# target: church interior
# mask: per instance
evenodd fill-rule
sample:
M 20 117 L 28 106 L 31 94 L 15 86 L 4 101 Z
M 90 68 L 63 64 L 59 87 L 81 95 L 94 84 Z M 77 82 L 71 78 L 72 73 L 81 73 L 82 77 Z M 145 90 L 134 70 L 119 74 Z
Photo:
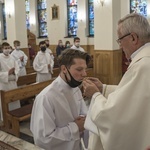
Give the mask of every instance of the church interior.
M 40 149 L 39 147 L 34 145 L 32 134 L 29 129 L 31 113 L 31 104 L 35 97 L 43 88 L 47 86 L 50 82 L 36 83 L 36 74 L 32 64 L 33 59 L 30 59 L 29 44 L 35 52 L 35 56 L 39 50 L 39 43 L 45 40 L 49 40 L 49 48 L 52 52 L 54 56 L 54 60 L 53 79 L 59 75 L 59 70 L 57 62 L 56 48 L 60 39 L 64 46 L 66 41 L 70 41 L 70 45 L 74 45 L 74 37 L 79 37 L 81 46 L 92 58 L 87 70 L 87 75 L 97 77 L 105 84 L 118 84 L 126 70 L 128 66 L 128 61 L 125 57 L 116 40 L 118 38 L 117 33 L 117 26 L 118 20 L 127 14 L 137 12 L 147 17 L 149 21 L 150 11 L 147 9 L 150 4 L 150 0 L 77 0 L 0 0 L 0 48 L 3 42 L 8 42 L 14 50 L 14 46 L 13 42 L 16 40 L 20 40 L 20 49 L 27 55 L 28 59 L 26 67 L 27 75 L 20 77 L 17 82 L 18 88 L 8 91 L 1 91 L 0 96 L 2 102 L 5 98 L 6 103 L 2 104 L 3 112 L 3 121 L 1 121 L 0 134 L 0 150 L 3 144 L 7 143 L 8 149 L 31 149 L 36 150 Z M 19 100 L 21 101 L 22 106 L 25 106 L 21 113 L 18 109 L 18 111 L 13 111 L 9 112 L 7 106 L 9 102 Z M 7 128 L 4 127 L 6 124 Z M 28 109 L 28 111 L 24 111 Z

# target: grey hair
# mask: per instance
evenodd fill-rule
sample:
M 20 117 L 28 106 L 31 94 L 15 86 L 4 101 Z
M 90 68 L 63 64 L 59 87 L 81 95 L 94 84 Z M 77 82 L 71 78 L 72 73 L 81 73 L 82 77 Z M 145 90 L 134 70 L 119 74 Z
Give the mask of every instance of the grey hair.
M 150 40 L 150 26 L 147 19 L 143 16 L 137 13 L 131 13 L 133 14 L 129 14 L 127 15 L 123 18 L 118 21 L 118 25 L 120 28 L 119 27 L 120 31 L 120 32 L 122 35 L 134 32 L 135 33 L 136 33 L 138 37 L 141 41 L 145 41 L 146 42 Z

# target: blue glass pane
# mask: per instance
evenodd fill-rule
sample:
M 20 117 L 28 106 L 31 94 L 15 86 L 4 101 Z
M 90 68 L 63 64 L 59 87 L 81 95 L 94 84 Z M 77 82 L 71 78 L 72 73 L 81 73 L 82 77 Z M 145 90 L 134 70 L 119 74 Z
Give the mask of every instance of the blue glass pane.
M 88 13 L 89 27 L 89 36 L 94 36 L 94 1 L 93 0 L 89 0 L 88 7 Z
M 48 36 L 47 29 L 47 14 L 46 7 L 47 9 L 46 0 L 37 0 L 38 4 L 37 2 L 38 14 L 39 29 L 39 36 L 42 37 Z
M 93 3 L 91 4 L 89 4 L 89 17 L 90 19 L 94 19 L 94 10 Z
M 46 1 L 47 0 L 38 0 L 38 7 L 39 11 L 41 9 L 46 9 L 47 8 Z
M 68 8 L 68 36 L 76 36 L 77 32 L 77 26 L 78 28 L 77 19 L 77 6 L 71 6 L 69 7 Z
M 47 36 L 48 35 L 47 30 L 47 23 L 41 23 L 40 26 L 40 36 Z
M 130 13 L 140 13 L 142 15 L 146 17 L 147 15 L 147 0 L 130 0 Z
M 91 20 L 89 23 L 89 35 L 93 36 L 94 34 L 94 20 Z
M 7 33 L 6 22 L 6 17 L 5 10 L 5 6 L 6 5 L 2 4 L 2 8 L 3 22 L 3 29 L 4 39 L 8 38 L 7 37 Z
M 29 12 L 26 12 L 26 26 L 28 30 L 30 27 L 29 14 Z
M 39 20 L 40 23 L 47 22 L 46 18 L 47 20 L 47 14 L 46 10 L 42 10 L 38 12 Z
M 25 2 L 26 12 L 29 12 L 29 0 L 25 0 Z
M 77 5 L 77 0 L 68 0 L 68 5 Z

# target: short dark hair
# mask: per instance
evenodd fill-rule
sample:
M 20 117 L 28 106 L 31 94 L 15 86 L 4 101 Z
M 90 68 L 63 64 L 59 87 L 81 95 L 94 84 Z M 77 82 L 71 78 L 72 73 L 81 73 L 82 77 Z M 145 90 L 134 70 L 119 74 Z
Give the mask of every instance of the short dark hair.
M 47 43 L 45 41 L 41 41 L 40 43 L 39 41 L 39 46 Z
M 15 45 L 16 44 L 20 44 L 20 41 L 18 40 L 16 40 L 12 43 Z
M 74 39 L 74 43 L 76 40 L 80 40 L 80 38 L 79 37 L 75 37 Z
M 79 58 L 85 60 L 87 65 L 88 65 L 89 62 L 91 58 L 89 54 L 85 52 L 80 51 L 80 50 L 71 49 L 67 49 L 63 51 L 58 57 L 58 63 L 60 68 L 63 64 L 64 65 L 69 68 L 70 66 L 74 64 L 74 60 L 75 58 Z
M 10 44 L 6 42 L 3 42 L 2 44 L 2 48 L 5 46 L 10 46 Z

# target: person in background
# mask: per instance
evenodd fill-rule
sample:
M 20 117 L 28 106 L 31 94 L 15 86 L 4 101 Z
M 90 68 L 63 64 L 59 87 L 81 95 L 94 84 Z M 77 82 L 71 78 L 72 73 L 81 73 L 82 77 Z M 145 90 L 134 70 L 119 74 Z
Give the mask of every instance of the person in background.
M 0 90 L 2 90 L 6 91 L 11 90 L 17 88 L 17 82 L 19 74 L 19 68 L 18 64 L 10 54 L 9 54 L 11 50 L 10 47 L 9 43 L 5 42 L 3 43 L 2 44 L 2 52 L 4 52 L 0 54 Z M 9 109 L 10 111 L 14 109 L 20 108 L 20 101 L 16 101 L 9 104 Z M 3 120 L 2 112 L 1 101 L 0 99 L 0 110 L 1 116 L 0 120 Z
M 94 150 L 102 149 L 107 150 L 145 150 L 149 146 L 150 140 L 150 83 L 149 79 L 150 73 L 150 26 L 147 19 L 143 16 L 137 13 L 133 13 L 127 15 L 123 18 L 118 21 L 118 27 L 117 31 L 118 37 L 117 41 L 120 47 L 125 53 L 125 55 L 128 60 L 131 59 L 131 62 L 127 70 L 118 85 L 105 85 L 100 82 L 97 78 L 88 78 L 83 82 L 84 92 L 85 97 L 92 97 L 91 106 L 91 110 L 89 116 L 97 128 L 99 136 L 93 135 L 91 143 L 91 149 Z
M 33 48 L 32 48 L 30 43 L 28 43 L 29 54 L 30 60 L 30 66 L 34 65 L 33 64 L 33 61 L 35 57 L 35 52 Z
M 71 47 L 70 42 L 71 41 L 66 41 L 65 44 L 65 49 L 70 48 Z
M 46 52 L 46 45 L 45 41 L 41 41 L 39 44 L 40 51 L 37 54 L 33 62 L 33 67 L 36 72 L 37 72 L 36 81 L 37 82 L 41 82 L 49 80 L 52 78 L 53 68 L 54 63 L 52 58 L 51 58 L 49 53 Z
M 49 39 L 45 40 L 46 45 L 47 49 L 46 47 L 46 52 L 48 52 L 54 61 L 54 57 L 51 49 L 49 48 L 50 44 L 49 40 L 47 40 Z
M 20 68 L 20 72 L 19 75 L 22 76 L 26 75 L 26 67 L 25 69 L 27 62 L 28 58 L 25 53 L 21 50 L 20 49 L 20 41 L 16 40 L 15 39 L 14 44 L 15 49 L 12 51 L 11 56 L 13 56 L 16 61 L 17 61 Z
M 82 136 L 84 129 L 84 125 L 85 117 L 87 113 L 87 108 L 82 95 L 81 91 L 78 86 L 81 86 L 83 79 L 87 76 L 86 71 L 87 65 L 89 61 L 89 56 L 87 53 L 76 50 L 65 49 L 59 56 L 58 59 L 60 70 L 60 75 L 48 86 L 36 97 L 33 107 L 32 111 L 30 128 L 33 134 L 35 144 L 46 150 L 81 150 L 80 136 Z
M 73 49 L 79 50 L 84 52 L 85 51 L 80 45 L 80 38 L 79 37 L 75 37 L 74 39 L 74 43 L 72 47 L 70 48 Z
M 56 48 L 56 52 L 57 58 L 65 48 L 63 45 L 63 43 L 61 39 L 60 41 L 59 39 L 58 44 Z

